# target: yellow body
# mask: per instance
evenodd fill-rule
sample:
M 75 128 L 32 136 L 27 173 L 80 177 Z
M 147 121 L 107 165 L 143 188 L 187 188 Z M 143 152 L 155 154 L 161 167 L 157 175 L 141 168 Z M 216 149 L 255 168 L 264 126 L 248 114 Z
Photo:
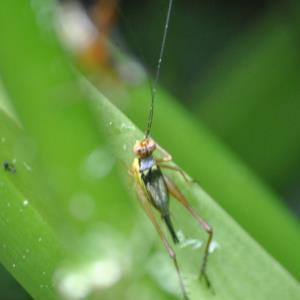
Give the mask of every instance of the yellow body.
M 137 190 L 139 198 L 140 197 L 142 196 L 141 193 L 141 191 L 143 195 L 149 202 L 150 200 L 150 199 L 147 189 L 143 180 L 142 179 L 140 171 L 139 162 L 139 158 L 135 158 L 133 161 L 131 169 L 131 171 L 135 181 L 135 183 L 139 188 Z
M 144 186 L 144 183 L 141 177 L 141 175 L 139 171 L 139 159 L 137 158 L 136 157 L 133 161 L 131 171 L 132 169 L 132 172 L 137 184 L 141 185 L 139 186 Z

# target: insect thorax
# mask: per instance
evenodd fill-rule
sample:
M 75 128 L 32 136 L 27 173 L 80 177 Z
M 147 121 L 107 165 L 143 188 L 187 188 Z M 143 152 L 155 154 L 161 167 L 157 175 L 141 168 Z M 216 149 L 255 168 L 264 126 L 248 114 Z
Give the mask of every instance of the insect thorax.
M 139 162 L 140 172 L 143 172 L 152 168 L 155 164 L 155 159 L 151 156 L 147 156 L 149 157 L 141 158 L 140 157 Z

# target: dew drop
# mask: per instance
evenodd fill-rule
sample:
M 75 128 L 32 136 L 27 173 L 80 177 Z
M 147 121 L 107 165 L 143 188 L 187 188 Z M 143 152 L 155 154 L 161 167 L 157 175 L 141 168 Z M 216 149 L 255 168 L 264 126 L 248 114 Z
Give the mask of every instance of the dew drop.
M 27 171 L 31 172 L 32 170 L 31 166 L 24 161 L 23 164 Z
M 133 130 L 134 128 L 134 126 L 132 124 L 128 123 L 129 124 L 123 123 L 122 123 L 120 127 L 121 130 L 125 130 L 123 129 L 128 130 Z
M 212 240 L 212 241 L 209 248 L 209 253 L 213 253 L 216 249 L 220 248 L 220 244 L 214 240 Z

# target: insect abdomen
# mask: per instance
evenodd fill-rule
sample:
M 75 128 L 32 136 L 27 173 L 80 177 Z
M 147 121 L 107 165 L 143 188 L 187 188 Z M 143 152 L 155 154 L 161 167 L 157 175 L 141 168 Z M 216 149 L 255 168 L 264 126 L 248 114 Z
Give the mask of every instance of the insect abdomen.
M 141 171 L 141 177 L 143 181 L 147 191 L 150 196 L 151 203 L 160 213 L 162 218 L 166 224 L 167 227 L 173 239 L 174 243 L 178 243 L 179 241 L 174 229 L 173 225 L 171 221 L 169 209 L 169 196 L 163 176 L 163 175 L 159 167 L 155 163 L 151 168 Z
M 167 214 L 168 212 L 169 197 L 165 183 L 161 172 L 157 165 L 155 165 L 150 168 L 141 172 L 141 176 L 146 188 L 148 193 L 149 193 L 151 201 L 154 207 L 160 211 L 162 215 Z
M 163 220 L 164 220 L 171 235 L 174 243 L 179 243 L 179 240 L 174 229 L 169 213 L 168 215 L 162 216 Z

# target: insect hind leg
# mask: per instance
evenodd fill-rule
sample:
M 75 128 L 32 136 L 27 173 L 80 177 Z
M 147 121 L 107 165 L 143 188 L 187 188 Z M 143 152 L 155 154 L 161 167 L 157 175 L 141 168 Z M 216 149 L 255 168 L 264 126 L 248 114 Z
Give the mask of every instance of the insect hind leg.
M 180 287 L 183 295 L 184 300 L 190 300 L 188 296 L 184 285 L 182 276 L 177 259 L 175 251 L 173 249 L 169 243 L 156 219 L 152 208 L 148 198 L 141 186 L 137 186 L 138 197 L 143 208 L 146 213 L 157 231 L 162 241 L 165 248 L 173 262 L 178 276 L 179 280 Z
M 204 251 L 204 254 L 200 268 L 200 273 L 199 277 L 200 279 L 204 278 L 206 283 L 208 287 L 212 287 L 209 279 L 206 273 L 206 270 L 209 253 L 209 248 L 212 240 L 213 234 L 213 228 L 203 219 L 202 219 L 190 205 L 186 198 L 184 196 L 180 191 L 173 181 L 170 179 L 165 175 L 164 174 L 164 179 L 168 190 L 171 195 L 187 209 L 189 213 L 193 216 L 201 227 L 207 232 L 208 236 Z

